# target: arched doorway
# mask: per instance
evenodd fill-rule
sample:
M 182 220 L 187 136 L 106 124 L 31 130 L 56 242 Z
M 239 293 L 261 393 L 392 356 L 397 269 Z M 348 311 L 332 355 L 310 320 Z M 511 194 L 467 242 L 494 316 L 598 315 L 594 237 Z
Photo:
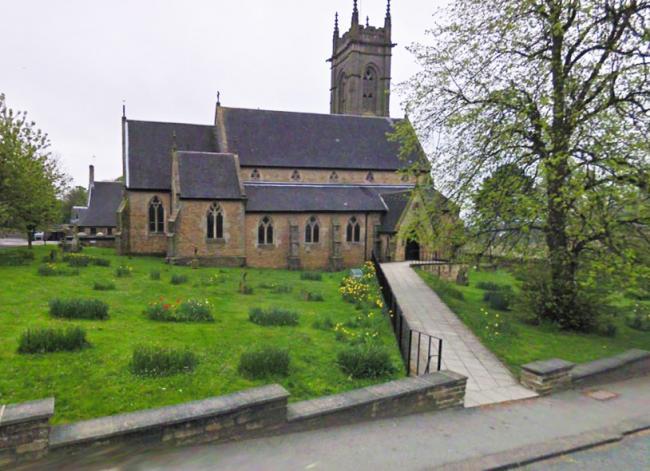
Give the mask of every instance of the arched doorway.
M 419 260 L 420 256 L 420 247 L 418 242 L 414 240 L 410 239 L 406 242 L 405 255 L 405 260 L 409 261 L 412 260 Z

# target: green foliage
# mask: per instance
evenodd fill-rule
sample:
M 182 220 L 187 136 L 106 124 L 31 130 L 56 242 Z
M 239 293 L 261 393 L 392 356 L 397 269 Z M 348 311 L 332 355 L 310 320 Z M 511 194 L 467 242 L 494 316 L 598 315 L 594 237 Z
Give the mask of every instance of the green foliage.
M 103 301 L 95 299 L 63 299 L 55 298 L 50 301 L 49 305 L 50 311 L 50 315 L 55 318 L 78 319 L 105 320 L 108 319 L 108 305 Z
M 72 267 L 86 267 L 90 265 L 94 265 L 99 266 L 106 267 L 110 266 L 110 260 L 106 259 L 107 258 L 96 257 L 88 255 L 75 253 L 65 254 L 62 260 Z
M 342 371 L 346 374 L 354 378 L 372 378 L 379 377 L 393 373 L 396 369 L 387 350 L 383 347 L 379 346 L 374 343 L 363 343 L 363 344 L 347 347 L 337 355 L 337 362 Z
M 478 318 L 478 328 L 482 330 L 483 337 L 495 342 L 506 339 L 512 341 L 510 340 L 518 334 L 511 320 L 501 314 L 480 307 L 480 315 Z M 498 291 L 491 293 L 499 293 Z
M 514 297 L 514 294 L 511 287 L 507 286 L 511 289 L 501 289 L 494 291 L 488 291 L 484 293 L 483 300 L 487 302 L 490 308 L 499 310 L 504 311 L 509 310 Z
M 65 351 L 75 351 L 83 348 L 89 346 L 85 331 L 78 327 L 69 327 L 65 329 L 55 328 L 31 328 L 22 334 L 19 342 L 18 353 L 25 354 L 32 354 Z
M 317 318 L 312 325 L 315 329 L 329 331 L 333 330 L 335 326 L 335 324 L 331 318 L 332 317 L 326 316 L 325 316 Z
M 182 302 L 178 301 L 175 303 L 168 303 L 163 300 L 149 304 L 145 310 L 145 314 L 149 319 L 157 321 L 174 322 L 214 322 L 214 318 L 212 314 L 212 304 L 207 300 L 189 299 Z
M 249 313 L 249 320 L 256 324 L 264 326 L 293 326 L 298 325 L 298 314 L 292 311 L 276 308 L 272 308 L 265 310 L 254 306 Z
M 476 283 L 476 287 L 482 290 L 489 291 L 496 291 L 505 290 L 512 291 L 512 287 L 509 285 L 504 285 L 497 283 L 489 281 L 481 281 Z
M 170 282 L 174 285 L 178 285 L 183 284 L 188 282 L 188 276 L 184 274 L 173 273 L 171 277 Z
M 254 293 L 253 287 L 248 284 L 247 277 L 247 272 L 243 272 L 241 278 L 239 285 L 238 292 L 241 294 L 246 295 L 250 295 Z
M 317 302 L 321 302 L 325 300 L 322 294 L 317 292 L 307 291 L 302 291 L 302 296 L 305 301 Z
M 192 372 L 196 367 L 198 363 L 198 358 L 194 353 L 186 349 L 177 349 L 154 346 L 139 345 L 133 350 L 132 359 L 130 365 L 131 372 L 137 375 L 153 377 L 168 376 L 184 373 Z
M 115 276 L 119 278 L 130 277 L 131 277 L 133 272 L 133 268 L 127 265 L 121 265 L 116 268 L 115 272 Z
M 37 271 L 40 276 L 75 276 L 80 274 L 78 268 L 73 269 L 69 269 L 50 263 L 40 264 Z
M 60 222 L 64 224 L 69 223 L 72 215 L 72 210 L 73 206 L 86 206 L 88 200 L 88 196 L 86 188 L 82 186 L 76 186 L 69 189 L 64 195 L 61 201 L 61 217 Z
M 30 263 L 34 258 L 34 253 L 28 250 L 23 249 L 19 249 L 15 250 L 0 250 L 0 266 L 17 266 L 26 265 Z
M 633 329 L 645 332 L 650 332 L 650 306 L 646 304 L 636 303 L 632 307 L 632 312 L 627 315 L 625 321 L 627 326 Z
M 300 278 L 301 280 L 318 281 L 322 281 L 322 273 L 320 272 L 316 272 L 304 271 L 306 272 L 301 272 Z
M 156 281 L 160 280 L 161 276 L 161 274 L 160 270 L 156 269 L 150 271 L 150 280 Z
M 96 280 L 93 284 L 93 289 L 99 291 L 106 291 L 115 290 L 116 288 L 115 284 L 113 281 L 107 280 Z
M 447 296 L 459 300 L 463 300 L 464 298 L 463 292 L 459 289 L 453 284 L 437 277 L 432 275 L 427 280 L 432 287 L 438 294 L 442 296 Z
M 243 376 L 253 379 L 259 379 L 271 376 L 286 376 L 289 374 L 290 358 L 288 351 L 274 346 L 266 346 L 258 349 L 246 352 L 241 355 L 239 362 L 238 370 Z

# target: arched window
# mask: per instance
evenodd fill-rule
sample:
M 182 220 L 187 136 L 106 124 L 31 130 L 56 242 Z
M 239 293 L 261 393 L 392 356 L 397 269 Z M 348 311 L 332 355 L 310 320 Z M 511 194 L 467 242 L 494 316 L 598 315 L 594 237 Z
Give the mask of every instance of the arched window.
M 149 233 L 164 233 L 164 211 L 163 204 L 157 196 L 153 196 L 155 197 L 150 201 L 149 206 L 148 214 L 149 218 Z
M 301 179 L 300 172 L 297 170 L 292 171 L 291 180 L 296 181 L 300 181 Z
M 363 111 L 374 112 L 376 111 L 377 95 L 377 75 L 373 67 L 368 66 L 363 77 Z
M 329 180 L 332 182 L 338 182 L 339 178 L 339 177 L 336 171 L 332 171 L 332 172 L 330 175 Z
M 370 182 L 374 182 L 374 175 L 372 171 L 369 171 L 366 177 L 366 181 Z
M 262 245 L 273 244 L 273 227 L 271 219 L 266 215 L 260 222 L 258 229 L 258 244 Z
M 210 207 L 207 214 L 207 239 L 223 239 L 224 235 L 224 220 L 223 211 L 218 203 L 213 203 Z
M 346 77 L 343 73 L 339 79 L 338 88 L 338 114 L 344 114 L 346 110 Z
M 261 176 L 260 177 L 260 173 L 256 167 L 252 172 L 250 176 L 251 179 L 254 180 L 260 180 Z
M 313 216 L 309 218 L 305 227 L 305 243 L 319 243 L 319 225 L 316 217 Z
M 348 223 L 346 231 L 346 242 L 360 242 L 360 225 L 356 218 L 357 217 L 351 217 Z

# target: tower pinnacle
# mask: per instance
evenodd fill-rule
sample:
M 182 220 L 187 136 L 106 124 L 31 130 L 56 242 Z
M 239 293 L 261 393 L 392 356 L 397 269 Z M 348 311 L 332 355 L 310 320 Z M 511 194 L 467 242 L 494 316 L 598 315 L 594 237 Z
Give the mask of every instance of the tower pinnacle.
M 359 13 L 358 9 L 357 0 L 354 0 L 353 3 L 352 26 L 360 24 L 359 23 Z

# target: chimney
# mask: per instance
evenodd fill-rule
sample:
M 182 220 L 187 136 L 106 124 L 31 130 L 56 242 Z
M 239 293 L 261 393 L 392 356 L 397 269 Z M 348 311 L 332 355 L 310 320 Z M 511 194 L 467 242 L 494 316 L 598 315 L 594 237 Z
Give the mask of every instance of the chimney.
M 89 185 L 88 189 L 90 190 L 94 183 L 94 165 L 90 165 L 89 168 Z

